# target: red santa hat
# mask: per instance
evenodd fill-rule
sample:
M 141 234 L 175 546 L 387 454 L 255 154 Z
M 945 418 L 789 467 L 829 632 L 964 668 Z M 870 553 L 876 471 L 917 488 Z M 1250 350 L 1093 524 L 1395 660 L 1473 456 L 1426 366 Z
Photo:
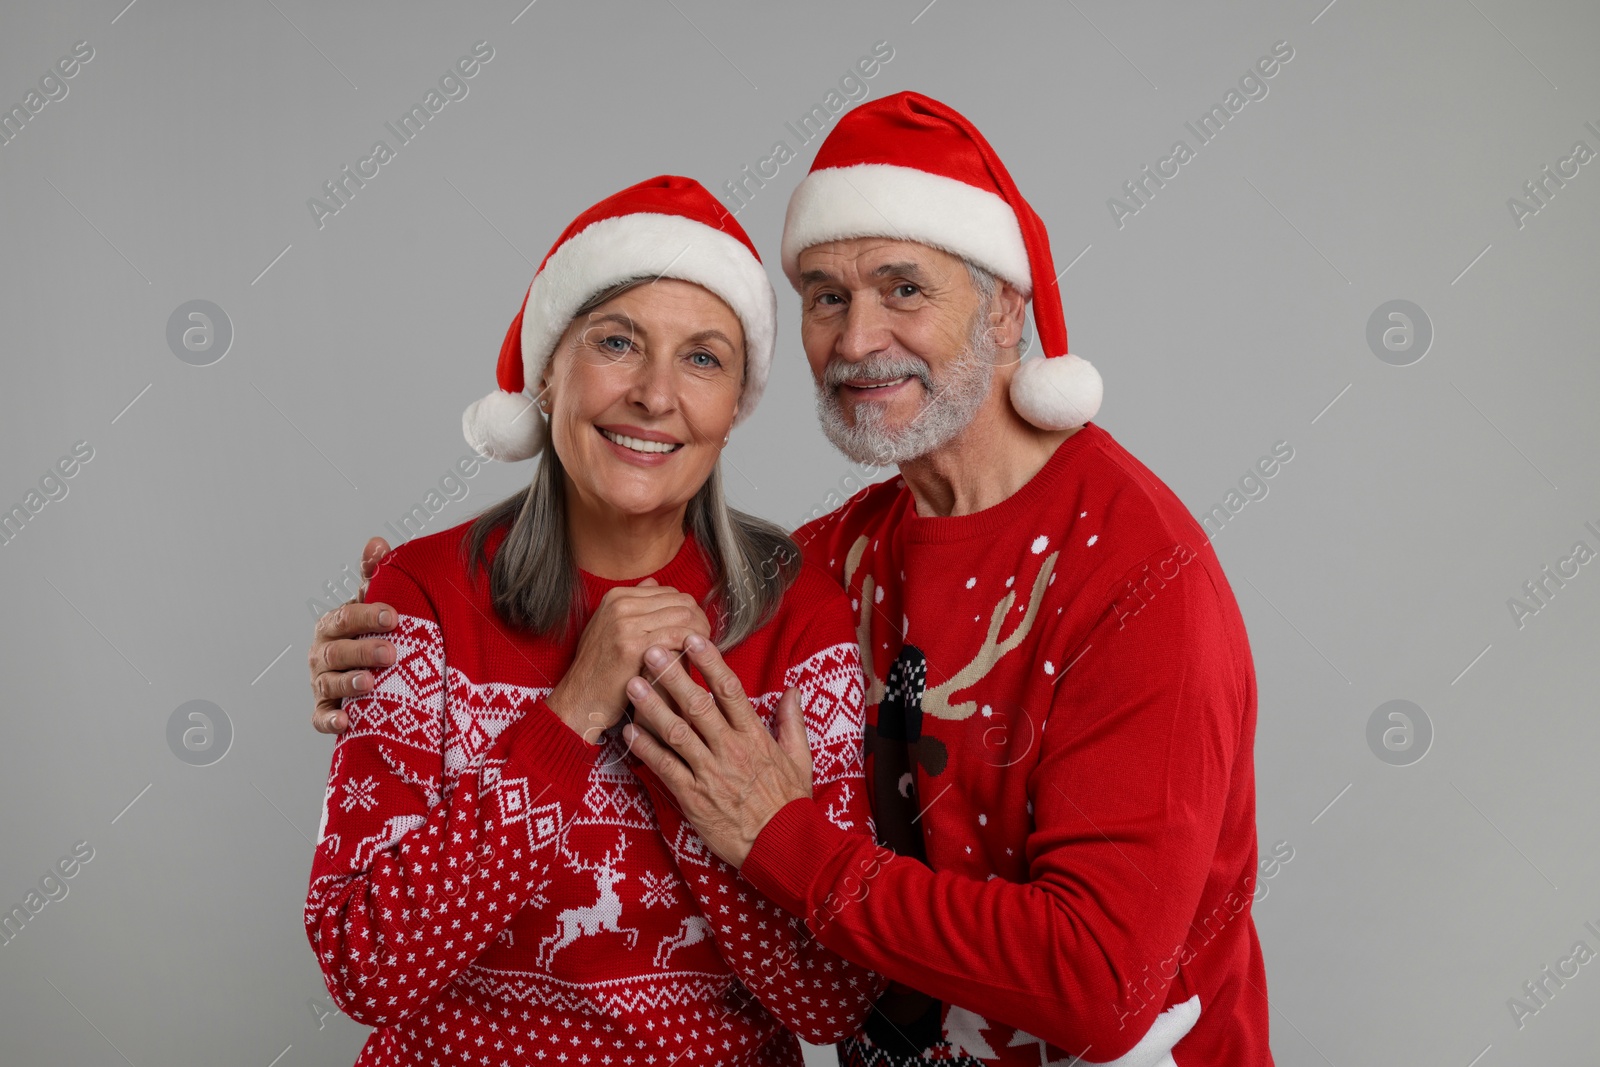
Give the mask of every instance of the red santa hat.
M 809 173 L 790 198 L 782 242 L 782 266 L 791 283 L 799 290 L 798 259 L 804 249 L 826 242 L 861 237 L 886 237 L 931 245 L 961 257 L 1010 283 L 1031 301 L 1042 357 L 1022 362 L 1012 380 L 1009 394 L 1014 408 L 1034 426 L 1064 430 L 1087 422 L 1098 410 L 1103 395 L 1100 375 L 1087 361 L 1068 353 L 1068 339 L 1046 227 L 1018 190 L 1003 163 L 977 128 L 952 108 L 918 93 L 903 92 L 861 105 L 840 119 L 819 149 Z
M 465 439 L 480 454 L 496 460 L 515 461 L 536 455 L 544 439 L 534 401 L 523 390 L 537 383 L 552 352 L 579 308 L 596 294 L 625 280 L 668 277 L 699 284 L 725 301 L 742 323 L 746 349 L 745 376 L 734 425 L 749 415 L 759 401 L 767 379 L 775 342 L 776 296 L 752 241 L 730 213 L 702 185 L 686 177 L 659 176 L 622 190 L 585 211 L 566 228 L 542 262 L 502 343 L 497 370 L 498 389 L 467 407 L 462 421 Z

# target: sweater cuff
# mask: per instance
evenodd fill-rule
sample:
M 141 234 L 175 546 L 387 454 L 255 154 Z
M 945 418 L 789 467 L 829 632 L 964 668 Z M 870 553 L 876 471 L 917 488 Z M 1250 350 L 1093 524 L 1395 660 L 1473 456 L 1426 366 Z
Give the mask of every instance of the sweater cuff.
M 541 696 L 516 725 L 517 735 L 512 742 L 508 754 L 509 762 L 533 770 L 536 775 L 545 779 L 557 790 L 569 796 L 581 796 L 587 788 L 590 773 L 601 750 L 601 746 L 591 745 L 569 727 Z
M 829 821 L 811 798 L 799 798 L 788 803 L 773 816 L 758 834 L 739 872 L 772 901 L 795 916 L 806 918 L 814 882 L 827 865 L 828 861 L 855 840 L 855 835 L 848 834 Z

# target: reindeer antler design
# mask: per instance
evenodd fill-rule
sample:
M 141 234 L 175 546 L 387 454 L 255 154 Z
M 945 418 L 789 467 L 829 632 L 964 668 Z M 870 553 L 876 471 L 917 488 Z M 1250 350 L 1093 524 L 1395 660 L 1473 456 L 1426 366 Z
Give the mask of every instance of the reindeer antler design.
M 625 833 L 620 836 L 619 846 L 613 851 L 609 849 L 602 860 L 598 863 L 589 862 L 582 859 L 580 855 L 566 851 L 564 835 L 561 843 L 561 847 L 567 867 L 574 872 L 607 872 L 614 871 L 622 861 L 627 845 L 627 839 Z
M 884 684 L 874 667 L 870 619 L 876 590 L 873 576 L 869 573 L 863 580 L 859 594 L 859 615 L 856 631 L 862 668 L 867 682 L 867 690 L 863 703 L 870 705 L 880 703 L 884 694 Z M 863 534 L 854 542 L 847 555 L 845 570 L 845 584 L 847 589 L 854 579 L 870 539 Z
M 415 786 L 423 792 L 427 809 L 430 811 L 441 802 L 441 794 L 438 788 L 437 778 L 428 778 L 411 770 L 407 764 L 392 754 L 386 747 L 379 745 L 377 751 L 389 769 L 391 773 L 400 778 L 402 782 Z
M 1059 552 L 1054 552 L 1045 560 L 1034 582 L 1024 617 L 1004 640 L 999 640 L 999 632 L 1015 603 L 1016 590 L 1009 590 L 994 609 L 983 645 L 971 662 L 938 686 L 927 689 L 922 698 L 923 713 L 942 719 L 957 721 L 970 717 L 976 709 L 977 703 L 971 700 L 952 704 L 949 699 L 954 693 L 969 688 L 987 675 L 1000 658 L 1017 647 L 1031 630 Z

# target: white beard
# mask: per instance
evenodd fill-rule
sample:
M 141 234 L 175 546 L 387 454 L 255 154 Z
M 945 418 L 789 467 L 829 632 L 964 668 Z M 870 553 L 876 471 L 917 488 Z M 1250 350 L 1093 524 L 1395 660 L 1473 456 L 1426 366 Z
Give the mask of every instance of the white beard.
M 980 307 L 963 353 L 936 382 L 924 361 L 908 356 L 883 356 L 852 364 L 830 363 L 817 390 L 817 412 L 824 433 L 833 445 L 854 461 L 884 466 L 901 463 L 934 451 L 951 441 L 971 423 L 989 392 L 993 376 L 996 345 L 986 325 L 988 307 Z M 872 403 L 856 404 L 853 422 L 845 413 L 836 394 L 840 382 L 850 377 L 890 378 L 910 376 L 921 381 L 927 396 L 920 411 L 905 425 L 896 429 L 885 426 L 883 409 Z

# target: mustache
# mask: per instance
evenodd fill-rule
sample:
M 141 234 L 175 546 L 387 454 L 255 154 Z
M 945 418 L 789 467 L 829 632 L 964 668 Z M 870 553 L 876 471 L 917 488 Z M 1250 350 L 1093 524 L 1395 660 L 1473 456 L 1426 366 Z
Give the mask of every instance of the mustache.
M 824 368 L 822 385 L 829 390 L 835 390 L 848 380 L 857 378 L 886 379 L 909 377 L 918 379 L 929 393 L 933 391 L 933 380 L 930 368 L 925 361 L 906 354 L 884 354 L 853 362 L 837 359 L 831 360 Z

